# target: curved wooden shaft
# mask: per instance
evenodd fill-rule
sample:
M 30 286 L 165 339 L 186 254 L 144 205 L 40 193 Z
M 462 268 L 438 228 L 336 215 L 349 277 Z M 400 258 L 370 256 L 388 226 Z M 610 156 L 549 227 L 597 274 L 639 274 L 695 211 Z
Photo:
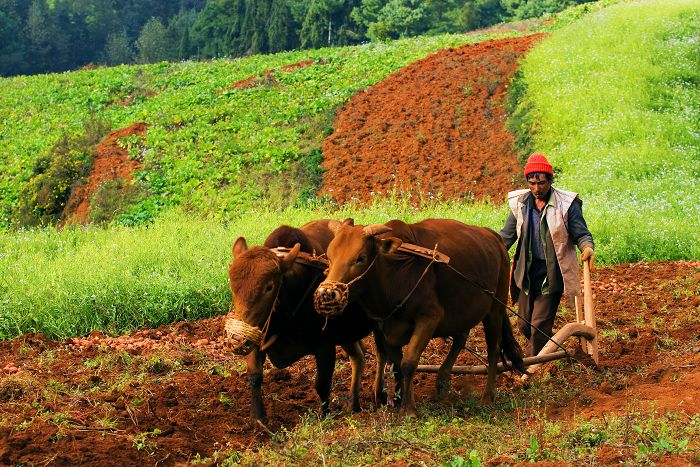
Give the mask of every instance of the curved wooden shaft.
M 560 348 L 555 343 L 550 341 L 545 346 L 537 356 L 527 357 L 523 360 L 530 373 L 538 368 L 544 363 L 567 357 L 567 352 L 563 350 L 556 350 Z M 580 323 L 568 323 L 559 330 L 551 339 L 561 345 L 570 337 L 575 336 L 584 338 L 588 340 L 593 339 L 596 333 L 591 327 Z M 454 366 L 452 370 L 452 374 L 487 374 L 487 367 L 484 365 L 476 365 L 474 366 Z M 415 371 L 419 372 L 437 373 L 440 365 L 419 365 Z M 498 365 L 497 372 L 503 372 L 509 370 L 500 363 Z

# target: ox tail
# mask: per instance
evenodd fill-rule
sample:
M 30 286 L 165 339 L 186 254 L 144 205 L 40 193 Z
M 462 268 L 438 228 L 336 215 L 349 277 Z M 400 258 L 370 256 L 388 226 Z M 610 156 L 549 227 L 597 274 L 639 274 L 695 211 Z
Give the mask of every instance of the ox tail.
M 526 373 L 526 369 L 523 360 L 523 353 L 521 348 L 514 336 L 511 323 L 507 316 L 504 316 L 502 322 L 502 333 L 501 354 L 501 358 L 505 367 L 522 373 Z

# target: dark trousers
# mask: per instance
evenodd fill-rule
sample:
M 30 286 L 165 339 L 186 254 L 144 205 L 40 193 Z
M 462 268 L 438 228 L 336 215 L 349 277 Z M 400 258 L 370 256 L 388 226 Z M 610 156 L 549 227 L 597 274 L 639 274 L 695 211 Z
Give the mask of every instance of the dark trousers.
M 541 286 L 546 276 L 546 262 L 534 260 L 530 268 L 529 276 L 530 288 L 528 295 L 521 291 L 518 301 L 520 319 L 518 325 L 519 329 L 528 340 L 526 351 L 527 356 L 536 356 L 552 335 L 552 331 L 556 315 L 561 298 L 562 293 L 541 295 Z

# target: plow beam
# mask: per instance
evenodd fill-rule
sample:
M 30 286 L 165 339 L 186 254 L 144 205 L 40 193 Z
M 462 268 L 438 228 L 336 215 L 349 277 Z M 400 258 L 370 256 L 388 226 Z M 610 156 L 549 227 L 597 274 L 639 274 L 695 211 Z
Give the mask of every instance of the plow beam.
M 554 343 L 549 341 L 537 356 L 528 357 L 524 358 L 524 364 L 530 370 L 535 370 L 545 363 L 551 361 L 561 359 L 567 357 L 567 352 L 563 350 L 555 350 L 559 347 Z M 592 340 L 595 336 L 595 330 L 589 326 L 579 323 L 568 323 L 561 328 L 551 339 L 561 345 L 570 337 L 574 336 Z M 451 374 L 487 374 L 487 365 L 475 365 L 473 366 L 453 366 Z M 439 365 L 418 365 L 416 372 L 437 373 L 440 367 Z M 504 367 L 503 362 L 498 362 L 497 372 L 501 373 L 510 370 Z

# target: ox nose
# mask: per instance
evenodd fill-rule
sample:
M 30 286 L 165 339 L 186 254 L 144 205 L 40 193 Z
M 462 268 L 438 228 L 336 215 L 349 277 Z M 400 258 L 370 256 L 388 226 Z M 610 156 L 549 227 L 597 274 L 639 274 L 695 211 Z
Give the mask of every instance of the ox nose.
M 340 294 L 338 290 L 327 288 L 321 285 L 316 292 L 317 297 L 326 302 L 332 302 L 340 300 Z

